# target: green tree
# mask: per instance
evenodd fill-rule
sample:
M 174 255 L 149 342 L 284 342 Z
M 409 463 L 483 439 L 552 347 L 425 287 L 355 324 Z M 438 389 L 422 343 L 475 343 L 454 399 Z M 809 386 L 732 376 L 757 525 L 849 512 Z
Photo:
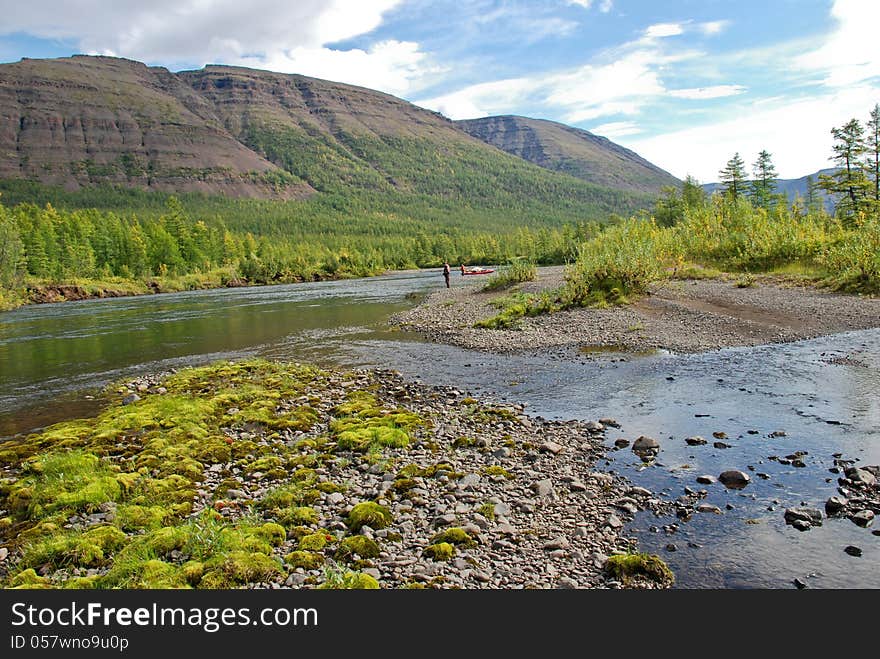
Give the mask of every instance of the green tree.
M 775 191 L 777 187 L 777 173 L 773 164 L 771 154 L 765 150 L 761 150 L 753 166 L 754 179 L 751 184 L 751 198 L 756 206 L 766 209 L 770 208 L 775 198 Z
M 866 137 L 866 146 L 867 156 L 865 167 L 870 183 L 872 184 L 871 197 L 876 204 L 880 203 L 880 102 L 874 106 L 871 112 L 869 121 L 867 123 L 868 133 Z
M 870 185 L 860 161 L 866 150 L 864 129 L 858 119 L 852 119 L 843 126 L 831 130 L 835 141 L 833 145 L 833 160 L 838 167 L 837 171 L 830 175 L 820 174 L 820 186 L 830 193 L 839 196 L 837 207 L 839 216 L 851 217 L 862 210 Z
M 706 192 L 697 179 L 690 175 L 688 175 L 682 185 L 682 199 L 686 208 L 690 210 L 694 210 L 704 208 L 707 203 L 707 197 Z
M 2 204 L 0 204 L 0 288 L 11 289 L 17 286 L 24 271 L 24 246 L 17 229 L 10 216 Z
M 747 177 L 744 162 L 737 151 L 727 163 L 723 169 L 719 172 L 720 180 L 723 185 L 725 194 L 730 195 L 735 201 L 740 194 L 744 193 L 747 185 Z

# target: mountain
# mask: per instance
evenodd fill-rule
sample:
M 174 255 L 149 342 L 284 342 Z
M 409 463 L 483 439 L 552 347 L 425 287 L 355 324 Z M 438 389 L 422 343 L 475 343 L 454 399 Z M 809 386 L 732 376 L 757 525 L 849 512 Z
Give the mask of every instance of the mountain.
M 414 206 L 474 217 L 478 208 L 537 224 L 550 215 L 560 221 L 601 218 L 611 212 L 625 214 L 651 204 L 652 185 L 614 184 L 629 179 L 612 171 L 589 182 L 558 172 L 551 172 L 492 147 L 439 114 L 377 91 L 301 76 L 224 66 L 174 73 L 134 61 L 110 57 L 76 56 L 60 59 L 23 61 L 0 65 L 0 179 L 26 180 L 78 190 L 105 183 L 144 189 L 177 192 L 197 191 L 234 197 L 302 198 L 321 194 L 360 199 L 395 212 Z
M 596 184 L 617 189 L 656 194 L 665 186 L 682 184 L 675 177 L 631 151 L 605 138 L 577 128 L 551 121 L 515 116 L 493 116 L 484 118 L 455 122 L 463 130 L 489 144 L 549 170 L 565 173 Z
M 167 70 L 117 58 L 76 56 L 70 58 L 47 60 L 25 59 L 16 63 L 0 65 L 0 178 L 24 178 L 74 189 L 100 182 L 116 183 L 176 192 L 197 191 L 244 196 L 262 196 L 270 193 L 274 179 L 286 176 L 283 170 L 246 147 L 225 129 L 212 104 Z M 290 196 L 310 193 L 310 189 L 300 182 L 287 190 Z
M 808 179 L 811 179 L 814 185 L 818 184 L 820 175 L 829 175 L 837 171 L 833 168 L 827 168 L 818 171 L 812 174 L 795 179 L 779 179 L 776 181 L 777 187 L 777 192 L 786 194 L 791 203 L 798 195 L 803 199 L 807 199 L 808 189 Z M 833 212 L 835 205 L 833 198 L 823 190 L 817 188 L 817 193 L 824 202 L 826 210 Z M 715 181 L 715 183 L 702 184 L 702 188 L 709 194 L 721 189 L 723 185 Z

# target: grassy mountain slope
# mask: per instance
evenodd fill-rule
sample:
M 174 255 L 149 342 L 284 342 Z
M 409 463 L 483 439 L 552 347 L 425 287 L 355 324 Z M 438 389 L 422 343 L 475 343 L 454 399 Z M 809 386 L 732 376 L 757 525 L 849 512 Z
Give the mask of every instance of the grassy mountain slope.
M 681 184 L 675 177 L 625 148 L 605 138 L 577 128 L 550 121 L 514 116 L 495 116 L 478 119 L 458 121 L 457 125 L 470 134 L 507 152 L 550 170 L 567 174 L 601 186 L 640 193 L 657 194 L 663 186 Z
M 99 183 L 112 183 L 168 191 L 197 191 L 242 196 L 267 196 L 275 193 L 274 182 L 287 181 L 287 196 L 298 196 L 310 192 L 307 187 L 237 141 L 219 122 L 212 105 L 168 70 L 118 58 L 78 56 L 51 60 L 28 60 L 0 65 L 0 178 L 22 178 L 74 189 Z

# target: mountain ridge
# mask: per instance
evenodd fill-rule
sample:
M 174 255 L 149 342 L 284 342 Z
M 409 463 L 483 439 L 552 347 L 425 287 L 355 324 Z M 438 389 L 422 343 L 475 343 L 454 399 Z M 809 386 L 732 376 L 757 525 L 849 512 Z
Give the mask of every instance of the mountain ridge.
M 403 195 L 422 203 L 444 203 L 524 209 L 554 206 L 588 219 L 612 212 L 624 214 L 649 204 L 658 189 L 594 177 L 577 177 L 568 172 L 542 168 L 480 140 L 440 114 L 372 89 L 297 75 L 215 64 L 195 70 L 177 72 L 122 58 L 80 55 L 56 59 L 28 59 L 0 65 L 0 179 L 26 180 L 76 190 L 106 183 L 166 192 L 199 192 L 237 197 L 301 199 L 317 193 Z M 597 138 L 612 154 L 627 151 L 604 138 Z M 650 163 L 641 159 L 640 166 L 650 169 Z M 641 158 L 629 151 L 633 163 Z
M 659 193 L 663 186 L 682 184 L 680 180 L 632 151 L 606 138 L 581 129 L 558 122 L 515 115 L 501 115 L 455 122 L 466 132 L 500 149 L 550 170 L 564 173 L 605 186 L 641 192 Z

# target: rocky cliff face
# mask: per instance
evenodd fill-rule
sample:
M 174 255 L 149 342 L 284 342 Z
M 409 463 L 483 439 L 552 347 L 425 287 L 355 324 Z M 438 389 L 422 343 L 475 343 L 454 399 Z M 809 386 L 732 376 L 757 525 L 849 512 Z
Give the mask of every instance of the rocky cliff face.
M 101 181 L 171 191 L 198 191 L 246 196 L 266 196 L 276 194 L 275 182 L 287 176 L 282 170 L 243 145 L 225 129 L 210 102 L 169 71 L 118 58 L 76 57 L 54 60 L 28 60 L 0 66 L 0 178 L 24 178 L 73 189 Z M 291 180 L 287 196 L 308 193 L 307 186 Z
M 637 192 L 658 193 L 663 186 L 681 184 L 678 179 L 629 150 L 605 138 L 580 129 L 549 121 L 513 116 L 495 116 L 455 122 L 462 129 L 472 135 L 507 152 L 550 170 L 566 173 L 598 185 Z

